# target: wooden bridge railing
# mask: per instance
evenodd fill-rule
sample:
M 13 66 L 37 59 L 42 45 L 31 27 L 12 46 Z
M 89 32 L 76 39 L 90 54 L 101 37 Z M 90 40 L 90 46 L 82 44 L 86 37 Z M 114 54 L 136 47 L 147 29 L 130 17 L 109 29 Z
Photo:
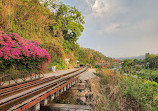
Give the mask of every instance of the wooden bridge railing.
M 24 74 L 14 74 L 16 75 L 7 74 L 0 76 L 0 89 L 4 86 L 9 86 L 13 84 L 19 84 L 19 83 L 33 80 L 42 78 L 44 75 L 38 72 L 34 73 L 30 73 Z

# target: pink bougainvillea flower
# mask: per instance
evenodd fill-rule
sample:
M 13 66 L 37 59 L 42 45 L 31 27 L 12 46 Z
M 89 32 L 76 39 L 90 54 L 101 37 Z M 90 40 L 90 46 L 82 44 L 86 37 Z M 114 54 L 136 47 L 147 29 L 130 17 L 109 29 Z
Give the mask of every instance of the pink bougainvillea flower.
M 108 74 L 112 76 L 114 74 L 112 73 Z
M 39 43 L 37 41 L 33 42 L 35 41 L 27 41 L 18 35 L 19 34 L 9 32 L 8 34 L 6 33 L 3 32 L 5 31 L 0 31 L 0 57 L 2 57 L 2 59 L 7 60 L 14 59 L 12 60 L 19 59 L 24 59 L 28 58 L 28 60 L 31 60 L 32 57 L 34 60 L 41 59 L 43 61 L 47 61 L 48 63 L 51 59 L 51 58 L 49 54 L 46 50 L 46 49 L 40 47 Z
M 8 59 L 8 56 L 5 56 L 4 59 Z
M 3 57 L 3 53 L 1 49 L 0 52 L 0 57 Z
M 0 31 L 0 33 L 4 33 L 4 31 Z

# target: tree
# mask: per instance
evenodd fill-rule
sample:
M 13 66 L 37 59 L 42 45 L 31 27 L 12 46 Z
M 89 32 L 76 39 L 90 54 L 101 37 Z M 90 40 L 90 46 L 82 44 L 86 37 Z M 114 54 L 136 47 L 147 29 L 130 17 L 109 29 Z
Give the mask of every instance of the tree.
M 133 68 L 134 65 L 132 59 L 128 59 L 124 60 L 124 62 L 122 64 L 122 68 L 124 72 L 130 73 Z
M 148 65 L 150 54 L 151 53 L 146 53 L 145 56 L 145 67 L 148 68 L 149 66 Z
M 135 59 L 133 60 L 134 64 L 139 64 L 139 60 L 137 59 Z
M 148 57 L 148 61 L 147 61 L 149 64 L 149 68 L 154 69 L 158 68 L 158 56 L 153 54 L 152 54 Z
M 55 12 L 54 12 L 56 16 L 55 15 L 56 23 L 57 24 L 50 26 L 50 30 L 53 30 L 55 35 L 56 36 L 57 36 L 56 34 L 59 32 L 55 32 L 55 30 L 60 29 L 61 32 L 62 30 L 62 35 L 64 38 L 64 39 L 72 42 L 75 43 L 78 39 L 81 34 L 81 31 L 82 33 L 84 29 L 83 24 L 85 23 L 83 19 L 84 19 L 84 18 L 78 10 L 74 7 L 66 6 L 66 5 L 62 3 L 55 7 L 56 8 L 57 8 Z

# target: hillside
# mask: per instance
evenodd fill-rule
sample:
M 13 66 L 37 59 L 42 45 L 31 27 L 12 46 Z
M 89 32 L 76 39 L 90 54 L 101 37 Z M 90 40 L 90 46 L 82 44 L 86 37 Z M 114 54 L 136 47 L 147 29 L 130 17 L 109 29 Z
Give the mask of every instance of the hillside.
M 79 38 L 84 29 L 83 24 L 85 23 L 84 18 L 80 12 L 74 7 L 67 6 L 61 3 L 60 4 L 53 2 L 49 1 L 45 2 L 39 2 L 39 0 L 6 0 L 4 1 L 0 1 L 0 30 L 4 32 L 1 37 L 2 37 L 1 42 L 5 42 L 5 35 L 11 33 L 16 34 L 21 37 L 26 41 L 38 42 L 39 46 L 46 49 L 49 54 L 51 58 L 50 62 L 44 65 L 46 69 L 41 71 L 45 72 L 51 69 L 51 66 L 57 66 L 57 69 L 63 69 L 70 68 L 76 65 L 76 60 L 79 60 L 81 64 L 88 64 L 94 66 L 96 62 L 98 63 L 103 61 L 107 61 L 109 59 L 99 52 L 89 49 L 81 48 L 76 42 Z M 0 61 L 3 61 L 0 66 L 4 66 L 3 71 L 1 69 L 1 73 L 6 73 L 14 72 L 21 72 L 21 69 L 17 68 L 17 63 L 21 63 L 21 65 L 27 65 L 21 62 L 25 57 L 27 64 L 35 64 L 30 67 L 25 67 L 27 71 L 36 71 L 35 67 L 39 66 L 39 64 L 43 64 L 41 61 L 38 65 L 35 58 L 35 63 L 31 63 L 30 59 L 30 57 L 26 58 L 24 53 L 26 50 L 19 52 L 24 54 L 21 58 L 17 59 L 12 58 L 14 62 L 6 65 L 5 63 L 12 61 L 11 59 L 6 59 L 4 58 L 6 54 L 4 50 L 2 50 L 3 47 L 7 47 L 6 44 L 0 44 L 1 54 Z M 11 49 L 21 47 L 16 45 L 16 47 L 10 46 L 9 53 L 13 53 Z M 18 42 L 14 40 L 13 36 L 10 36 L 13 42 Z M 69 59 L 69 63 L 65 63 L 65 59 Z M 29 47 L 26 51 L 30 51 Z

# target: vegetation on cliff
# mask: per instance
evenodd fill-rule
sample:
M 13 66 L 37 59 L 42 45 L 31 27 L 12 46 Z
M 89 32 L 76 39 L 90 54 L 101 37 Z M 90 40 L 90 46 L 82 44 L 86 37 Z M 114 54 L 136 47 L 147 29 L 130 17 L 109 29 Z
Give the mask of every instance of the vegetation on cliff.
M 75 66 L 76 62 L 76 60 L 78 60 L 83 64 L 89 64 L 94 67 L 95 63 L 95 62 L 99 62 L 103 60 L 108 60 L 105 56 L 98 52 L 90 49 L 86 49 L 82 48 L 78 45 L 77 41 L 79 38 L 84 29 L 83 25 L 85 22 L 84 23 L 84 18 L 80 12 L 74 7 L 68 6 L 62 3 L 58 3 L 53 0 L 46 0 L 48 1 L 42 0 L 6 0 L 1 0 L 0 3 L 0 30 L 5 32 L 6 33 L 16 33 L 26 41 L 30 40 L 34 42 L 36 41 L 39 42 L 39 47 L 45 48 L 50 55 L 51 57 L 50 63 L 48 65 L 48 69 L 45 70 L 51 69 L 51 66 L 56 65 L 58 70 L 59 69 L 63 69 Z M 70 59 L 70 64 L 66 64 L 64 60 L 67 58 Z M 17 68 L 12 66 L 13 70 L 17 70 Z M 1 44 L 0 48 L 2 48 Z M 4 72 L 2 71 L 2 73 L 6 73 Z M 27 68 L 23 68 L 26 69 L 27 71 Z M 35 69 L 36 71 L 36 68 L 32 68 Z
M 96 75 L 100 77 L 100 88 L 101 86 L 100 92 L 98 95 L 98 99 L 96 104 L 96 110 L 101 111 L 107 110 L 110 111 L 122 111 L 126 110 L 135 111 L 156 111 L 158 108 L 157 103 L 158 105 L 158 83 L 140 78 L 136 78 L 129 76 L 127 76 L 106 68 L 103 68 L 99 70 Z

